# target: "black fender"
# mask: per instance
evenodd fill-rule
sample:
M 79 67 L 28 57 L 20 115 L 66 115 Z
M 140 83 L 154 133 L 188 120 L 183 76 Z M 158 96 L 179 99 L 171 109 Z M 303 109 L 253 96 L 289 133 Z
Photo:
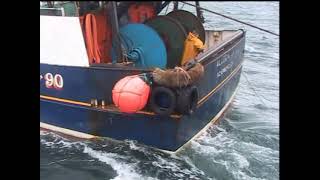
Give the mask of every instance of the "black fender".
M 155 113 L 159 115 L 168 116 L 166 115 L 171 115 L 174 110 L 176 106 L 176 96 L 174 92 L 174 91 L 169 88 L 161 86 L 157 86 L 153 88 L 151 94 L 149 104 L 150 109 Z
M 177 98 L 176 111 L 179 113 L 188 115 L 192 114 L 197 107 L 198 100 L 199 96 L 198 89 L 196 86 L 188 86 L 188 87 L 177 90 Z

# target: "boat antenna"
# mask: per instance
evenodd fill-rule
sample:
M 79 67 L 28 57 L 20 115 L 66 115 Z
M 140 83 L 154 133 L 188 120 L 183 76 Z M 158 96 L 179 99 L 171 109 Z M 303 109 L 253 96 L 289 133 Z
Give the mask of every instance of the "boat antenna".
M 280 35 L 270 31 L 256 26 L 242 21 L 236 19 L 229 16 L 224 15 L 210 10 L 205 8 L 203 8 L 199 6 L 195 5 L 182 1 L 179 2 L 181 2 L 188 5 L 193 6 L 195 7 L 211 13 L 221 16 L 234 21 L 241 23 L 246 25 L 257 29 L 268 33 L 276 36 L 280 36 Z

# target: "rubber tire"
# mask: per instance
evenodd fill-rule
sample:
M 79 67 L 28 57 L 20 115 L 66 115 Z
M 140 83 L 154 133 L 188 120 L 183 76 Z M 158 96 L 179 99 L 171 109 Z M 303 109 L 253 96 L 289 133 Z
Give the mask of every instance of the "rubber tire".
M 171 115 L 175 108 L 176 104 L 176 97 L 175 93 L 171 89 L 161 86 L 157 86 L 152 89 L 150 100 L 150 107 L 152 111 L 158 115 L 164 116 L 168 116 Z M 157 104 L 156 99 L 156 98 L 159 93 L 164 93 L 168 96 L 170 100 L 170 104 L 168 108 L 161 107 Z
M 188 115 L 192 114 L 195 110 L 197 106 L 199 96 L 197 87 L 195 86 L 190 86 L 177 91 L 177 100 L 176 111 L 184 115 Z

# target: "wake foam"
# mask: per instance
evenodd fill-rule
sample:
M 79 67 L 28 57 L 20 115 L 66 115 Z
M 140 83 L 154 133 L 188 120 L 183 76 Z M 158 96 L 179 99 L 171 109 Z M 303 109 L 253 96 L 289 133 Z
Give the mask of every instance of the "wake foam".
M 155 180 L 155 178 L 142 176 L 136 171 L 137 167 L 136 166 L 138 162 L 130 164 L 124 162 L 131 157 L 122 156 L 115 153 L 111 153 L 95 150 L 85 143 L 79 141 L 73 142 L 60 136 L 50 132 L 40 132 L 40 143 L 48 148 L 57 149 L 68 149 L 66 150 L 74 149 L 88 155 L 93 158 L 108 165 L 118 174 L 113 180 L 142 180 L 140 179 L 149 180 Z
M 268 179 L 267 175 L 271 173 L 278 175 L 278 170 L 277 168 L 279 160 L 279 151 L 266 147 L 260 146 L 251 142 L 244 142 L 239 139 L 230 132 L 223 131 L 221 127 L 216 126 L 215 128 L 209 129 L 205 136 L 201 136 L 196 140 L 191 142 L 191 145 L 188 154 L 192 154 L 191 162 L 194 162 L 196 167 L 204 171 L 206 175 L 218 178 L 223 177 L 227 177 L 231 179 Z M 209 134 L 214 130 L 217 131 L 218 128 L 221 131 L 213 137 Z

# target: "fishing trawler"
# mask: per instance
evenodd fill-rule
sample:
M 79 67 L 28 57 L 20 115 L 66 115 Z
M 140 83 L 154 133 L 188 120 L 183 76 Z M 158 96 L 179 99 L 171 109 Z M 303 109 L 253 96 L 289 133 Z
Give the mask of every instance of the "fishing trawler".
M 231 102 L 235 94 L 241 74 L 245 43 L 245 31 L 241 29 L 237 30 L 205 30 L 203 26 L 204 19 L 198 1 L 196 8 L 197 15 L 187 11 L 178 9 L 178 2 L 164 1 L 147 2 L 77 1 L 58 2 L 49 1 L 43 2 L 40 7 L 40 128 L 81 138 L 90 139 L 109 138 L 115 140 L 132 140 L 168 152 L 176 152 L 220 118 Z M 159 15 L 162 10 L 171 4 L 175 4 L 173 10 L 165 15 Z

